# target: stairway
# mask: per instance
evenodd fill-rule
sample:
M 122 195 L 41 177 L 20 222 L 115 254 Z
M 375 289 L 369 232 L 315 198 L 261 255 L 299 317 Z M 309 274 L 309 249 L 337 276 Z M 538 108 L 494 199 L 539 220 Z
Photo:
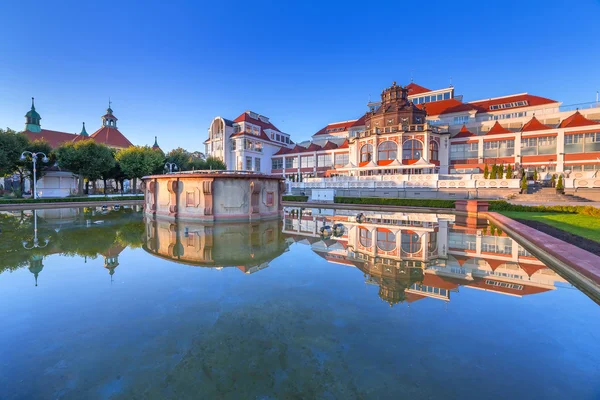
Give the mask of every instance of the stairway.
M 569 194 L 561 194 L 557 193 L 555 188 L 549 187 L 543 187 L 539 184 L 529 185 L 527 194 L 520 194 L 511 198 L 512 201 L 519 202 L 533 202 L 537 203 L 554 202 L 574 203 L 575 202 L 588 202 L 590 200 Z

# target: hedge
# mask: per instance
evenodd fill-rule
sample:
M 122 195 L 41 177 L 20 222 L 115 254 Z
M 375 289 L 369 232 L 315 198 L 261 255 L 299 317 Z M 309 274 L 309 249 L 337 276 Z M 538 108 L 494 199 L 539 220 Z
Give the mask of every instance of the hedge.
M 340 204 L 386 205 L 393 206 L 415 207 L 436 208 L 446 208 L 450 209 L 455 207 L 455 201 L 442 199 L 417 199 L 395 198 L 371 198 L 349 197 L 335 197 L 334 202 Z M 502 200 L 494 201 L 489 201 L 489 211 L 499 212 L 506 211 L 531 212 L 565 213 L 586 215 L 596 217 L 600 217 L 600 208 L 589 206 L 574 206 L 570 205 L 544 206 L 536 206 L 514 205 Z M 283 201 L 305 202 L 308 200 L 308 196 L 283 196 Z
M 395 198 L 370 198 L 348 197 L 334 197 L 334 203 L 349 204 L 380 205 L 393 206 L 416 207 L 439 208 L 455 208 L 455 200 L 435 199 L 417 199 Z
M 596 217 L 600 217 L 600 208 L 589 206 L 556 205 L 554 206 L 528 206 L 511 204 L 505 201 L 490 201 L 489 211 L 496 211 L 500 212 L 505 211 L 530 212 L 538 212 L 578 214 L 586 215 Z
M 282 196 L 283 201 L 298 202 L 307 202 L 308 200 L 308 196 L 294 195 L 290 195 L 286 196 Z
M 0 199 L 0 205 L 7 204 L 26 204 L 35 203 L 33 204 L 42 203 L 67 203 L 90 202 L 122 201 L 139 200 L 143 200 L 143 197 L 139 196 L 122 196 L 116 197 L 76 197 L 54 198 L 28 199 Z

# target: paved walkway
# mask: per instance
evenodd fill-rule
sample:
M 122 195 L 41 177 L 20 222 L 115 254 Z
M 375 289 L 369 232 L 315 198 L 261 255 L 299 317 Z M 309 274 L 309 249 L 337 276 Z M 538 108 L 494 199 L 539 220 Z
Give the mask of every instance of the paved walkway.
M 487 217 L 496 224 L 542 261 L 557 269 L 559 273 L 575 283 L 598 301 L 600 301 L 600 257 L 569 243 L 563 241 L 495 212 L 487 212 Z

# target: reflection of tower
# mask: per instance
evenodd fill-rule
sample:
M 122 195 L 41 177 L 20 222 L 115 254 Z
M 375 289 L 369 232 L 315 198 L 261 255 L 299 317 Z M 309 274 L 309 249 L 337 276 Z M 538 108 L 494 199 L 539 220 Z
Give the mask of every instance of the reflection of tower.
M 111 283 L 112 281 L 112 277 L 115 272 L 115 270 L 119 265 L 118 255 L 124 250 L 124 247 L 120 245 L 114 245 L 104 252 L 102 254 L 104 258 L 104 267 L 108 270 L 111 277 Z
M 31 257 L 30 263 L 29 270 L 33 275 L 34 273 L 35 283 L 36 288 L 38 285 L 37 281 L 39 273 L 43 270 L 43 256 L 38 255 Z

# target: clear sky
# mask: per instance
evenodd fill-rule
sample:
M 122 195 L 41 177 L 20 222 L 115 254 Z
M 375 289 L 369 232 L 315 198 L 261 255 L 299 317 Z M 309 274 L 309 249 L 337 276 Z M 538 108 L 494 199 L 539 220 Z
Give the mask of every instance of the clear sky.
M 600 2 L 596 1 L 429 1 L 298 1 L 123 2 L 0 0 L 0 126 L 21 130 L 33 95 L 43 128 L 78 133 L 84 120 L 89 134 L 98 129 L 110 95 L 121 131 L 135 144 L 152 144 L 155 134 L 164 151 L 178 146 L 203 151 L 209 123 L 217 115 L 232 119 L 248 109 L 267 116 L 280 129 L 291 134 L 296 141 L 304 140 L 330 122 L 357 118 L 366 111 L 366 103 L 394 81 L 408 85 L 412 75 L 415 83 L 435 90 L 453 84 L 466 101 L 524 92 L 549 97 L 567 104 L 594 101 L 596 91 L 600 89 Z

